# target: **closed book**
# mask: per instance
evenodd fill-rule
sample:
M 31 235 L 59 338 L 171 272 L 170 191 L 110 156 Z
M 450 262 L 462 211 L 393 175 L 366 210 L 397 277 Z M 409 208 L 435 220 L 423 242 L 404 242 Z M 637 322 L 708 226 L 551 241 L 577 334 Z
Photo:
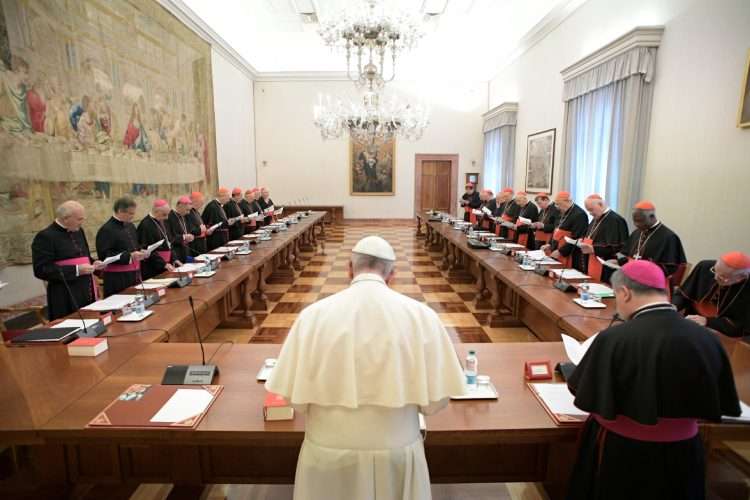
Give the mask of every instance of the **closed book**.
M 268 393 L 264 402 L 264 419 L 267 421 L 292 420 L 294 417 L 294 410 L 287 402 L 284 398 L 279 395 L 272 393 Z
M 108 349 L 108 344 L 106 338 L 79 338 L 68 344 L 68 354 L 71 356 L 84 356 L 93 357 L 100 354 Z

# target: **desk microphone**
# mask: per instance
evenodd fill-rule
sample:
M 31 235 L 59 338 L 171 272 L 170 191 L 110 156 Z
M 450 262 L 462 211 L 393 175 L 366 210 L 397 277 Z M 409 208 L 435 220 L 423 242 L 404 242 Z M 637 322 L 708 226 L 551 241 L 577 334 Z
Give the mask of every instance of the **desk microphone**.
M 216 365 L 207 365 L 205 359 L 205 352 L 192 296 L 188 296 L 188 300 L 191 310 L 196 334 L 200 348 L 202 365 L 168 365 L 165 372 L 161 383 L 164 385 L 208 385 L 212 383 L 215 376 L 220 372 Z
M 68 284 L 62 269 L 60 266 L 55 266 L 60 276 L 65 288 L 78 316 L 82 322 L 83 327 L 84 337 L 94 337 L 98 334 L 89 335 L 84 318 L 83 318 L 76 300 Z M 93 284 L 93 276 L 92 278 L 92 286 Z
M 566 281 L 563 280 L 563 277 L 565 268 L 560 269 L 560 274 L 558 279 L 553 286 L 557 289 L 563 292 L 568 292 L 575 291 L 575 287 L 574 287 Z

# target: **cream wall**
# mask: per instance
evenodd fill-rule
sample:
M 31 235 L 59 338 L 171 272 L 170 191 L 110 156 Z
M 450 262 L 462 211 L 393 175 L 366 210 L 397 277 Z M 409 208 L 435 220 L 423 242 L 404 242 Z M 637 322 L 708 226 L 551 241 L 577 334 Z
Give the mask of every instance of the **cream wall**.
M 313 123 L 312 108 L 320 93 L 336 96 L 353 94 L 354 83 L 346 81 L 256 81 L 255 88 L 257 161 L 259 183 L 270 188 L 272 197 L 277 204 L 306 199 L 305 203 L 343 205 L 346 218 L 412 218 L 414 211 L 414 163 L 416 154 L 459 154 L 459 185 L 463 182 L 464 172 L 481 171 L 483 145 L 480 114 L 487 108 L 487 82 L 395 82 L 387 85 L 401 96 L 412 101 L 421 100 L 430 106 L 430 123 L 422 139 L 416 142 L 397 140 L 395 196 L 350 196 L 349 191 L 348 163 L 349 152 L 347 139 L 324 141 Z
M 750 225 L 740 198 L 750 185 L 750 129 L 736 129 L 735 124 L 745 59 L 750 46 L 750 0 L 629 0 L 589 0 L 544 39 L 499 73 L 489 84 L 489 108 L 506 101 L 519 101 L 514 184 L 519 189 L 525 182 L 526 135 L 550 128 L 557 128 L 554 188 L 560 188 L 560 161 L 563 115 L 561 70 L 637 26 L 664 25 L 665 31 L 657 62 L 651 130 L 643 194 L 656 204 L 660 218 L 682 237 L 689 261 L 696 262 L 730 249 L 750 250 Z
M 254 116 L 253 101 L 253 80 L 217 51 L 212 48 L 212 67 L 218 172 L 220 185 L 230 187 L 252 187 L 256 185 Z

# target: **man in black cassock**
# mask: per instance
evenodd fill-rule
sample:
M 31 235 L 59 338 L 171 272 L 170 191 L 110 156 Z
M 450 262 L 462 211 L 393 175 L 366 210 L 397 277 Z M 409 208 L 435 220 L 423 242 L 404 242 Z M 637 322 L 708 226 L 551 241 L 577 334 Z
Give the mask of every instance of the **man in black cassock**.
M 637 260 L 644 259 L 654 262 L 660 266 L 670 280 L 672 287 L 681 283 L 686 263 L 686 258 L 680 238 L 671 230 L 658 220 L 655 214 L 655 206 L 650 201 L 641 201 L 635 205 L 632 216 L 636 228 L 625 243 L 621 252 L 617 256 L 617 261 L 621 265 L 632 259 Z
M 227 217 L 236 219 L 236 221 L 229 229 L 229 239 L 232 240 L 240 239 L 246 230 L 242 220 L 244 216 L 239 204 L 242 198 L 242 192 L 240 188 L 234 188 L 232 191 L 231 197 L 223 207 Z
M 593 194 L 586 199 L 584 204 L 592 219 L 581 242 L 580 247 L 581 252 L 579 262 L 574 262 L 574 266 L 582 272 L 586 273 L 596 280 L 607 282 L 613 271 L 611 267 L 604 266 L 598 261 L 597 256 L 605 261 L 613 258 L 622 248 L 628 237 L 628 229 L 626 220 L 611 209 L 599 195 Z
M 136 229 L 132 222 L 136 211 L 136 202 L 130 198 L 124 197 L 116 200 L 114 204 L 114 214 L 98 231 L 96 237 L 97 256 L 102 260 L 117 255 L 121 255 L 118 260 L 104 268 L 104 296 L 108 297 L 136 284 L 140 279 L 140 270 L 142 261 L 149 256 L 144 252 L 140 251 Z
M 166 224 L 169 230 L 174 237 L 172 248 L 175 260 L 184 263 L 188 261 L 188 256 L 193 254 L 189 246 L 200 233 L 200 228 L 190 224 L 190 211 L 192 204 L 190 197 L 186 196 L 181 196 L 178 200 L 174 209 L 170 211 Z
M 697 419 L 720 422 L 722 415 L 737 416 L 741 413 L 730 362 L 718 338 L 707 329 L 682 317 L 668 301 L 664 274 L 658 266 L 647 260 L 627 263 L 612 276 L 618 314 L 625 322 L 600 332 L 568 380 L 568 387 L 575 396 L 575 406 L 591 413 L 582 432 L 578 454 L 567 494 L 568 500 L 697 500 L 705 498 L 705 469 L 704 452 Z
M 63 317 L 95 301 L 97 296 L 96 282 L 92 274 L 103 267 L 100 261 L 92 261 L 90 251 L 84 231 L 81 227 L 85 220 L 84 207 L 79 203 L 71 200 L 63 203 L 56 209 L 56 217 L 53 223 L 41 231 L 34 237 L 31 248 L 34 276 L 47 282 L 47 313 L 50 320 Z
M 208 229 L 204 223 L 201 215 L 201 211 L 204 205 L 204 197 L 202 193 L 198 192 L 192 192 L 190 198 L 192 206 L 186 218 L 189 232 L 195 236 L 194 240 L 189 245 L 190 253 L 193 257 L 204 254 L 208 251 L 207 238 L 209 235 Z M 211 235 L 215 231 L 210 231 Z
M 270 197 L 270 192 L 267 188 L 263 187 L 260 190 L 261 195 L 258 201 L 260 207 L 263 212 L 270 210 L 275 209 L 273 201 Z M 271 211 L 264 217 L 263 225 L 271 224 L 273 220 L 273 212 Z
M 256 230 L 258 223 L 255 219 L 256 216 L 261 214 L 262 210 L 257 200 L 260 194 L 256 187 L 245 191 L 244 198 L 239 203 L 240 208 L 244 216 L 247 217 L 254 215 L 244 226 L 246 233 L 250 233 Z
M 491 213 L 492 214 L 496 207 L 496 201 L 492 190 L 488 189 L 483 189 L 480 193 L 481 204 L 479 208 L 484 214 L 481 216 L 477 216 L 477 223 L 475 228 L 478 230 L 483 230 L 490 231 L 493 222 Z M 486 208 L 487 212 L 484 212 Z
M 459 203 L 464 211 L 463 220 L 469 223 L 470 219 L 471 210 L 480 208 L 482 203 L 478 192 L 477 192 L 473 183 L 466 183 L 465 187 L 465 191 Z
M 493 213 L 494 219 L 494 229 L 497 234 L 504 237 L 507 237 L 507 228 L 501 226 L 503 221 L 508 222 L 512 222 L 512 213 L 518 208 L 513 198 L 514 192 L 512 188 L 503 188 L 498 194 L 496 198 L 496 207 Z
M 719 260 L 703 260 L 696 265 L 684 283 L 677 287 L 672 297 L 672 302 L 678 310 L 687 314 L 687 319 L 731 337 L 741 337 L 750 335 L 750 256 L 738 251 L 725 253 Z
M 534 242 L 532 224 L 538 220 L 539 212 L 535 204 L 529 202 L 527 193 L 522 191 L 516 194 L 515 200 L 515 204 L 518 208 L 513 221 L 516 226 L 514 241 L 525 245 L 528 249 L 533 249 Z M 529 219 L 532 223 L 522 223 L 519 218 Z
M 175 268 L 183 265 L 172 250 L 175 237 L 166 221 L 171 210 L 166 200 L 156 199 L 153 204 L 151 212 L 142 219 L 137 228 L 138 240 L 141 247 L 145 248 L 159 241 L 164 240 L 162 244 L 149 254 L 147 258 L 143 260 L 141 268 L 142 279 L 146 280 L 165 272 L 173 272 Z
M 588 218 L 585 212 L 572 200 L 569 192 L 561 191 L 555 196 L 555 205 L 559 208 L 561 215 L 559 223 L 554 232 L 549 244 L 542 246 L 545 254 L 561 262 L 565 268 L 571 268 L 574 262 L 580 259 L 581 251 L 575 244 L 567 243 L 564 238 L 566 236 L 572 239 L 577 240 L 583 237 L 588 227 Z
M 202 221 L 208 229 L 217 224 L 222 224 L 207 236 L 207 247 L 209 251 L 225 245 L 229 240 L 229 227 L 237 222 L 236 219 L 228 217 L 223 207 L 230 199 L 230 193 L 228 189 L 222 187 L 217 190 L 217 197 L 209 202 L 205 207 L 202 214 Z
M 535 197 L 535 202 L 540 210 L 538 220 L 532 224 L 534 231 L 534 248 L 539 249 L 550 241 L 555 228 L 558 226 L 561 215 L 559 208 L 551 201 L 548 193 L 538 193 Z

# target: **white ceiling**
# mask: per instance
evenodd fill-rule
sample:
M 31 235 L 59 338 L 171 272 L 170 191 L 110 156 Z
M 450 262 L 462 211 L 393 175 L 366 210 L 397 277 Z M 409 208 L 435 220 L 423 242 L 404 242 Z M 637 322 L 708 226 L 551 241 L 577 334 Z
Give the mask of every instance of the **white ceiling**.
M 426 12 L 444 9 L 441 15 L 431 17 L 425 26 L 426 35 L 415 50 L 401 57 L 397 63 L 398 79 L 442 78 L 447 79 L 488 80 L 516 53 L 525 35 L 534 29 L 545 17 L 581 4 L 583 0 L 383 0 L 387 8 L 409 10 L 421 16 Z M 334 18 L 346 8 L 356 7 L 360 0 L 182 0 L 194 12 L 259 72 L 345 71 L 345 58 L 324 46 L 317 32 L 318 25 L 303 23 L 299 12 L 313 8 L 321 21 Z

